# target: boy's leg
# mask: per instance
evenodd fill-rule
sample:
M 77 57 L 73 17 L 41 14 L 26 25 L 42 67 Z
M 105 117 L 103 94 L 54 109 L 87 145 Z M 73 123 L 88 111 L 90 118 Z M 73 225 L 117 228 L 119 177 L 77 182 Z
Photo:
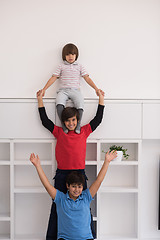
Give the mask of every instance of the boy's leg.
M 91 229 L 93 237 L 93 239 L 96 239 L 96 234 L 94 226 L 93 217 L 92 212 L 91 214 L 91 210 L 90 208 L 91 218 Z
M 77 125 L 77 126 L 75 131 L 78 135 L 80 132 L 81 121 L 83 113 L 83 109 L 78 109 L 79 114 L 79 118 L 80 117 L 78 122 Z
M 60 89 L 57 93 L 56 101 L 56 105 L 57 113 L 61 122 L 63 130 L 65 133 L 68 133 L 68 130 L 65 125 L 61 120 L 61 115 L 64 108 L 68 99 L 69 99 L 67 91 L 64 89 Z
M 59 104 L 56 106 L 57 112 L 57 113 L 61 122 L 62 127 L 64 132 L 67 133 L 68 133 L 68 130 L 65 125 L 61 120 L 62 110 L 63 112 L 64 106 L 65 105 Z
M 77 107 L 80 116 L 79 123 L 78 121 L 77 126 L 75 132 L 79 134 L 80 132 L 80 126 L 83 113 L 84 104 L 84 100 L 82 95 L 80 91 L 77 89 L 71 89 L 70 92 L 69 96 L 73 102 L 75 107 L 76 109 Z
M 52 203 L 50 215 L 48 226 L 46 237 L 46 240 L 57 240 L 57 218 L 56 205 L 53 201 Z

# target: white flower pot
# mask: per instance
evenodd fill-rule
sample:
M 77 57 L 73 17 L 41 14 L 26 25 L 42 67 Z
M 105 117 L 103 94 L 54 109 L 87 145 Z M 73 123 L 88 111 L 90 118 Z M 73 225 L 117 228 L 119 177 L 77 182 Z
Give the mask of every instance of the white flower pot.
M 117 151 L 117 157 L 114 159 L 112 160 L 118 162 L 122 161 L 123 155 L 123 151 Z

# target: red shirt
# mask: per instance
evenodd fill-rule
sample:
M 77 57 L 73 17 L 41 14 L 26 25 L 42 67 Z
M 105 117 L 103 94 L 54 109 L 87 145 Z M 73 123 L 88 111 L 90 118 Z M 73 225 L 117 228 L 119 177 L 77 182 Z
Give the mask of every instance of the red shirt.
M 78 169 L 85 169 L 86 146 L 86 141 L 88 137 L 92 131 L 90 124 L 84 125 L 86 126 L 81 127 L 81 133 L 79 134 L 75 133 L 75 131 L 70 131 L 66 134 L 61 127 L 54 125 L 54 129 L 52 133 L 57 139 L 56 148 L 55 147 L 55 152 L 57 163 L 58 170 L 59 169 L 65 170 Z

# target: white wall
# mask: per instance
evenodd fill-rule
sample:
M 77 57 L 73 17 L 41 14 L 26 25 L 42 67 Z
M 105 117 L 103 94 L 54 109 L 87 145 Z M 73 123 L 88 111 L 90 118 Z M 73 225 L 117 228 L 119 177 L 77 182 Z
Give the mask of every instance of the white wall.
M 79 47 L 80 53 L 79 61 L 85 65 L 91 77 L 100 88 L 104 89 L 108 98 L 160 98 L 160 43 L 160 20 L 159 16 L 160 8 L 160 0 L 62 0 L 0 0 L 0 75 L 1 87 L 0 98 L 31 98 L 35 97 L 35 92 L 40 88 L 42 88 L 51 75 L 54 70 L 61 60 L 61 50 L 64 45 L 69 42 L 73 42 Z M 81 87 L 85 97 L 95 97 L 94 91 L 83 82 Z M 57 83 L 47 91 L 46 97 L 55 97 L 56 93 Z

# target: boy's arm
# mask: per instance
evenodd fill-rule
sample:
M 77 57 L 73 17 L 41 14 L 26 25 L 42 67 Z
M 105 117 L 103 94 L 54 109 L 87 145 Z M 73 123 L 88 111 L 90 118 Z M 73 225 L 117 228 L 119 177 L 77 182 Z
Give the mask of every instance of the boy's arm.
M 94 197 L 98 190 L 107 172 L 110 161 L 111 161 L 117 156 L 117 152 L 115 151 L 110 152 L 108 151 L 105 156 L 105 160 L 99 173 L 96 179 L 92 185 L 90 186 L 89 190 L 92 197 Z
M 43 97 L 42 99 L 43 91 L 41 90 L 40 89 L 37 93 L 38 104 L 38 108 L 40 116 L 41 122 L 42 120 L 42 125 L 46 128 L 52 133 L 54 129 L 54 124 L 48 117 L 46 113 L 45 108 L 43 102 Z
M 56 81 L 57 77 L 58 76 L 53 75 L 47 82 L 43 89 L 42 88 L 43 96 L 45 95 L 45 91 Z
M 40 160 L 38 156 L 38 154 L 36 157 L 34 153 L 33 152 L 30 156 L 30 160 L 35 167 L 39 176 L 40 179 L 43 185 L 49 194 L 54 200 L 56 195 L 57 190 L 50 184 L 48 179 L 45 174 L 40 164 Z
M 88 75 L 87 75 L 83 76 L 83 77 L 88 84 L 93 88 L 94 88 L 96 92 L 98 89 L 94 82 L 92 80 Z
M 88 75 L 87 75 L 83 76 L 83 77 L 88 84 L 94 89 L 95 89 L 97 95 L 98 97 L 98 91 L 101 89 L 98 89 L 94 82 L 92 80 Z M 101 90 L 103 94 L 104 96 L 104 92 Z
M 101 90 L 97 90 L 99 91 L 97 92 L 99 97 L 99 103 L 96 115 L 90 122 L 90 127 L 91 125 L 92 132 L 97 128 L 102 121 L 104 109 L 104 96 L 102 91 Z

